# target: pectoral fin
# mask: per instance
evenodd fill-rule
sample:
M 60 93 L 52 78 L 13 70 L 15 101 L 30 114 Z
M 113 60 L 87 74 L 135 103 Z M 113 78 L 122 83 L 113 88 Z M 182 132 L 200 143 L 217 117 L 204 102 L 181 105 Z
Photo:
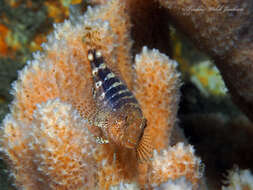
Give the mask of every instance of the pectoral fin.
M 144 162 L 148 162 L 152 157 L 153 148 L 151 140 L 149 135 L 145 133 L 145 130 L 144 133 L 137 147 L 136 153 L 137 151 L 137 157 L 138 161 L 143 163 Z

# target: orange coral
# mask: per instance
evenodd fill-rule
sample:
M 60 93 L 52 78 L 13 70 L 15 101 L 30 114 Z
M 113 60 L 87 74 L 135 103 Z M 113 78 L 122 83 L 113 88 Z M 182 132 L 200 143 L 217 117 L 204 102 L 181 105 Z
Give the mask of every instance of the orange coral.
M 8 51 L 8 47 L 5 41 L 5 38 L 8 32 L 8 29 L 5 25 L 1 24 L 0 25 L 0 35 L 1 33 L 0 38 L 0 55 L 4 56 L 6 55 Z
M 158 187 L 164 183 L 176 180 L 183 176 L 196 189 L 200 178 L 199 161 L 195 156 L 191 147 L 180 144 L 170 147 L 170 133 L 175 124 L 178 105 L 179 75 L 176 70 L 176 63 L 157 50 L 149 50 L 145 47 L 140 55 L 136 56 L 135 72 L 131 65 L 131 41 L 129 33 L 130 22 L 127 15 L 124 11 L 124 3 L 118 0 L 113 0 L 104 5 L 89 9 L 86 14 L 73 24 L 68 21 L 55 25 L 55 32 L 48 37 L 48 42 L 43 45 L 44 53 L 35 53 L 34 58 L 19 74 L 18 80 L 13 86 L 14 101 L 11 106 L 11 113 L 4 119 L 2 131 L 2 148 L 10 163 L 18 187 L 24 189 L 102 189 L 130 187 L 136 189 Z M 100 136 L 101 131 L 93 125 L 92 119 L 95 113 L 99 111 L 92 93 L 94 84 L 92 79 L 91 70 L 87 56 L 89 50 L 94 48 L 100 50 L 108 67 L 112 70 L 132 89 L 140 104 L 147 121 L 147 126 L 143 135 L 150 139 L 148 148 L 156 151 L 152 160 L 142 163 L 137 160 L 135 149 L 127 149 L 110 142 L 106 144 L 98 144 L 95 138 Z
M 155 152 L 152 162 L 151 161 L 153 171 L 150 174 L 150 181 L 154 184 L 160 184 L 169 180 L 170 179 L 176 179 L 182 176 L 183 176 L 188 180 L 194 183 L 191 184 L 196 184 L 197 180 L 200 178 L 201 172 L 198 173 L 198 168 L 195 168 L 201 166 L 200 164 L 200 160 L 194 156 L 194 152 L 193 147 L 189 146 L 185 146 L 183 143 L 179 143 L 174 146 L 168 149 L 163 151 L 160 153 Z
M 67 7 L 64 7 L 60 1 L 46 1 L 45 4 L 47 6 L 48 10 L 48 15 L 49 17 L 54 19 L 54 21 L 58 23 L 59 22 L 63 21 L 69 13 Z
M 3 141 L 12 165 L 16 168 L 16 172 L 14 174 L 18 186 L 27 189 L 76 189 L 94 187 L 95 180 L 92 180 L 93 174 L 95 179 L 94 169 L 95 165 L 92 153 L 96 151 L 95 142 L 89 133 L 87 127 L 87 122 L 80 117 L 78 112 L 69 105 L 63 103 L 56 99 L 40 105 L 38 105 L 38 109 L 34 113 L 34 118 L 30 126 L 25 126 L 21 123 L 17 122 L 11 115 L 7 116 L 5 120 L 5 125 Z M 50 118 L 45 116 L 50 114 Z M 52 176 L 49 178 L 46 176 Z
M 135 92 L 136 96 L 140 103 L 142 107 L 143 112 L 148 122 L 148 126 L 146 132 L 150 134 L 154 148 L 159 151 L 167 147 L 169 143 L 169 135 L 176 121 L 176 116 L 178 108 L 179 94 L 179 75 L 176 71 L 177 62 L 169 60 L 167 56 L 163 54 L 161 54 L 156 50 L 148 50 L 147 47 L 144 47 L 142 53 L 136 56 L 135 60 L 136 76 L 136 83 Z M 156 138 L 157 135 L 160 138 Z

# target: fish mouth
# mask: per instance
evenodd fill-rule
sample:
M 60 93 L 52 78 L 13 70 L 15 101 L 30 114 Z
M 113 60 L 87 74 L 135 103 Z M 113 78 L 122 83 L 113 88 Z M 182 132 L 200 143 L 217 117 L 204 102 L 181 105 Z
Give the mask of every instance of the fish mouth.
M 127 141 L 125 144 L 125 147 L 128 148 L 132 149 L 136 147 L 137 145 L 137 143 L 133 143 L 132 141 L 128 140 Z

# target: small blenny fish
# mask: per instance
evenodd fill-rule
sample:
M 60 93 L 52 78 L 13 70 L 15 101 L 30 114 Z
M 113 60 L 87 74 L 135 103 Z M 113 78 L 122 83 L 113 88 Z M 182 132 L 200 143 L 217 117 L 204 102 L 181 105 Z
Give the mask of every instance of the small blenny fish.
M 137 154 L 137 158 L 142 161 L 142 160 L 146 160 L 150 157 L 152 149 L 150 139 L 148 135 L 144 135 L 144 131 L 146 126 L 146 120 L 143 115 L 142 111 L 139 104 L 137 100 L 133 94 L 127 87 L 124 82 L 109 69 L 105 62 L 101 52 L 94 49 L 88 50 L 88 59 L 91 65 L 93 79 L 94 85 L 94 91 L 93 95 L 95 100 L 97 104 L 98 110 L 95 117 L 93 124 L 101 129 L 106 139 L 99 137 L 101 143 L 114 143 L 120 146 L 136 150 Z

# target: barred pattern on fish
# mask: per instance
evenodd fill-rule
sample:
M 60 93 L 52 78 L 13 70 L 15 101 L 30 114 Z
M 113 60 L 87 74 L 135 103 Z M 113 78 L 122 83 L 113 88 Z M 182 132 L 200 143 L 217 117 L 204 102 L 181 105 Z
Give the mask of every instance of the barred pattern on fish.
M 94 85 L 94 98 L 97 103 L 99 110 L 97 114 L 94 123 L 103 130 L 103 135 L 109 140 L 103 140 L 103 142 L 111 142 L 127 148 L 135 148 L 137 153 L 137 157 L 141 160 L 145 160 L 149 158 L 152 150 L 151 142 L 149 140 L 149 136 L 144 134 L 144 130 L 146 126 L 146 120 L 143 115 L 140 107 L 138 102 L 133 94 L 127 87 L 122 80 L 111 71 L 106 64 L 103 57 L 101 52 L 94 49 L 88 51 L 88 59 L 91 66 Z
M 96 95 L 100 101 L 103 101 L 104 105 L 106 105 L 114 111 L 116 111 L 127 104 L 131 104 L 136 107 L 140 109 L 137 101 L 132 92 L 128 90 L 128 89 L 124 83 L 108 68 L 104 62 L 103 58 L 100 51 L 92 50 L 91 49 L 88 53 L 88 58 L 91 63 L 92 70 L 92 74 L 94 79 L 95 85 L 96 90 L 95 88 Z

